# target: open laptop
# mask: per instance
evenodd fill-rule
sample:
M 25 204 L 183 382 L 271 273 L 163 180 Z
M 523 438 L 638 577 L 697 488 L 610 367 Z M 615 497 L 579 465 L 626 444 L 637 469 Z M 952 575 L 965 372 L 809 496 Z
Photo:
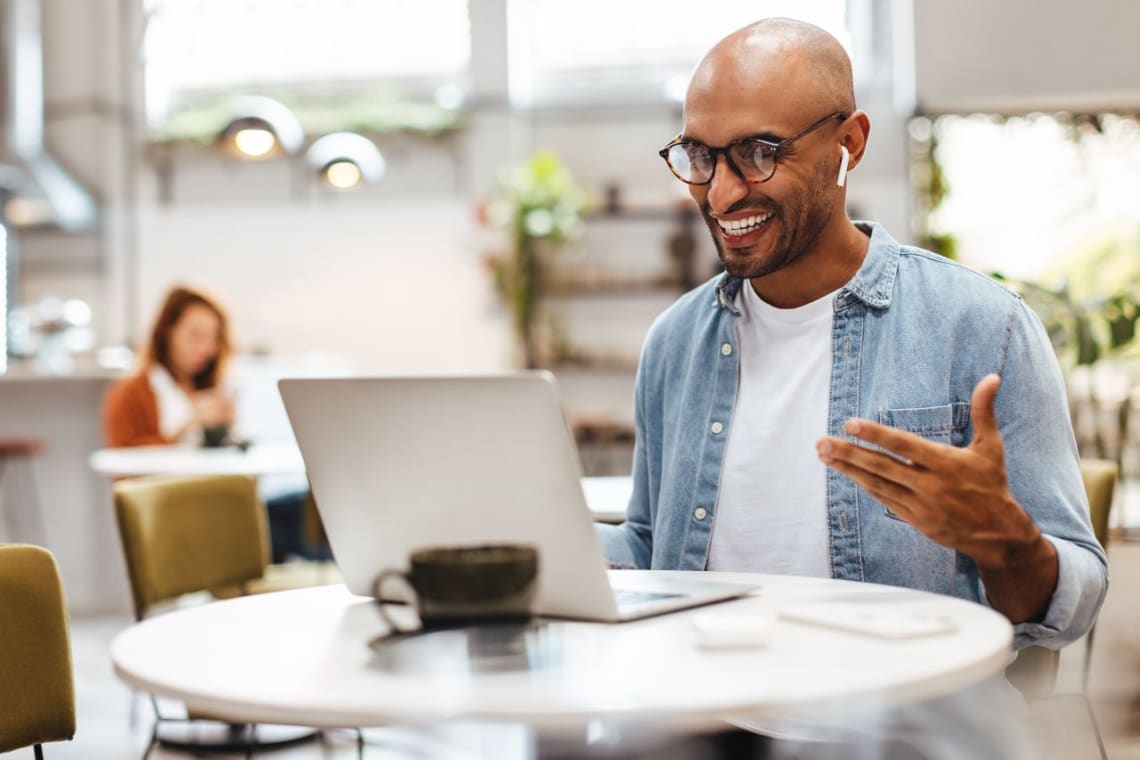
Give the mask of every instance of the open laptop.
M 609 572 L 582 491 L 577 453 L 560 407 L 553 376 L 543 371 L 472 377 L 283 379 L 279 386 L 334 555 L 350 592 L 370 596 L 373 577 L 385 567 L 406 568 L 409 554 L 420 547 L 521 541 L 538 546 L 540 567 L 536 611 L 542 615 L 604 621 L 628 620 L 737 597 L 756 587 L 699 580 L 646 578 L 644 574 Z

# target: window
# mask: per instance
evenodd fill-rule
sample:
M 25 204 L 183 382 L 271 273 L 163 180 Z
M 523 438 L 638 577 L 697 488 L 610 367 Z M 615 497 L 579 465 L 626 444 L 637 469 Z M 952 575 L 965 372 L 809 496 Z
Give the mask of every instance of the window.
M 1134 202 L 1140 195 L 1140 121 L 1136 117 L 1110 114 L 1080 117 L 1037 114 L 1008 118 L 984 115 L 939 117 L 931 122 L 922 118 L 911 124 L 912 135 L 936 140 L 936 157 L 945 181 L 945 193 L 927 224 L 936 235 L 951 236 L 961 261 L 983 271 L 997 271 L 1012 277 L 1058 284 L 1062 280 L 1098 276 L 1096 271 L 1085 271 L 1099 248 L 1135 246 L 1136 230 L 1140 228 L 1140 207 Z M 1100 276 L 1120 278 L 1122 272 L 1101 270 Z
M 187 99 L 253 89 L 296 92 L 363 89 L 384 82 L 433 86 L 461 81 L 466 75 L 471 50 L 467 0 L 147 0 L 147 26 L 144 40 L 148 121 L 153 127 Z
M 714 43 L 732 31 L 766 16 L 784 16 L 802 19 L 827 29 L 851 50 L 845 20 L 846 0 L 719 0 L 695 4 L 689 0 L 659 0 L 649 5 L 625 0 L 509 0 L 510 77 L 511 99 L 518 106 L 594 101 L 627 102 L 660 102 L 682 99 L 692 68 Z

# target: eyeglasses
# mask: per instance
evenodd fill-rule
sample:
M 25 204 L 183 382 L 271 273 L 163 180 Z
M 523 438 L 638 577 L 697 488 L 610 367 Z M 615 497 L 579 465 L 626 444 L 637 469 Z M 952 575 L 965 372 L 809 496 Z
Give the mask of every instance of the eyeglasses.
M 793 142 L 835 119 L 845 120 L 848 116 L 840 112 L 834 112 L 791 136 L 776 142 L 753 137 L 738 139 L 721 148 L 714 148 L 698 142 L 677 138 L 659 151 L 672 173 L 684 183 L 696 185 L 706 185 L 711 183 L 717 167 L 719 154 L 723 154 L 730 169 L 743 180 L 752 183 L 763 183 L 773 176 L 781 154 Z

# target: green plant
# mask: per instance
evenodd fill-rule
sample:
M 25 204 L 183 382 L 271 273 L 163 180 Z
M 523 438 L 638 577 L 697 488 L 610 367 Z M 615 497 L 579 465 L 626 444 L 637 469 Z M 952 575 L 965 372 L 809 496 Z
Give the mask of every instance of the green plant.
M 1077 251 L 1046 276 L 1047 284 L 1008 278 L 999 273 L 992 275 L 1017 290 L 1042 319 L 1059 358 L 1068 366 L 1088 366 L 1105 357 L 1140 358 L 1140 343 L 1136 340 L 1140 311 L 1140 234 L 1113 232 Z
M 949 187 L 939 159 L 939 145 L 936 123 L 925 117 L 918 117 L 910 123 L 911 185 L 914 198 L 918 243 L 922 247 L 951 259 L 957 259 L 957 242 L 952 233 L 937 230 L 935 219 L 939 208 L 949 191 Z
M 548 291 L 548 280 L 544 260 L 558 251 L 562 244 L 576 237 L 588 202 L 588 193 L 575 182 L 568 169 L 552 151 L 540 150 L 521 164 L 501 170 L 499 178 L 499 191 L 483 205 L 482 214 L 484 223 L 507 231 L 510 239 L 506 248 L 487 255 L 487 262 L 497 289 L 511 313 L 513 326 L 522 348 L 524 365 L 529 368 L 540 366 L 544 355 L 540 337 L 543 299 Z

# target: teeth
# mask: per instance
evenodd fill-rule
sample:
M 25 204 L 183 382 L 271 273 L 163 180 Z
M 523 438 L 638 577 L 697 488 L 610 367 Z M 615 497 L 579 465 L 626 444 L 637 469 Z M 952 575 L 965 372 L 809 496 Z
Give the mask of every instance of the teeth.
M 766 214 L 762 215 L 754 216 L 733 220 L 726 220 L 718 219 L 717 222 L 724 232 L 734 236 L 740 236 L 758 227 L 770 219 L 771 214 Z

